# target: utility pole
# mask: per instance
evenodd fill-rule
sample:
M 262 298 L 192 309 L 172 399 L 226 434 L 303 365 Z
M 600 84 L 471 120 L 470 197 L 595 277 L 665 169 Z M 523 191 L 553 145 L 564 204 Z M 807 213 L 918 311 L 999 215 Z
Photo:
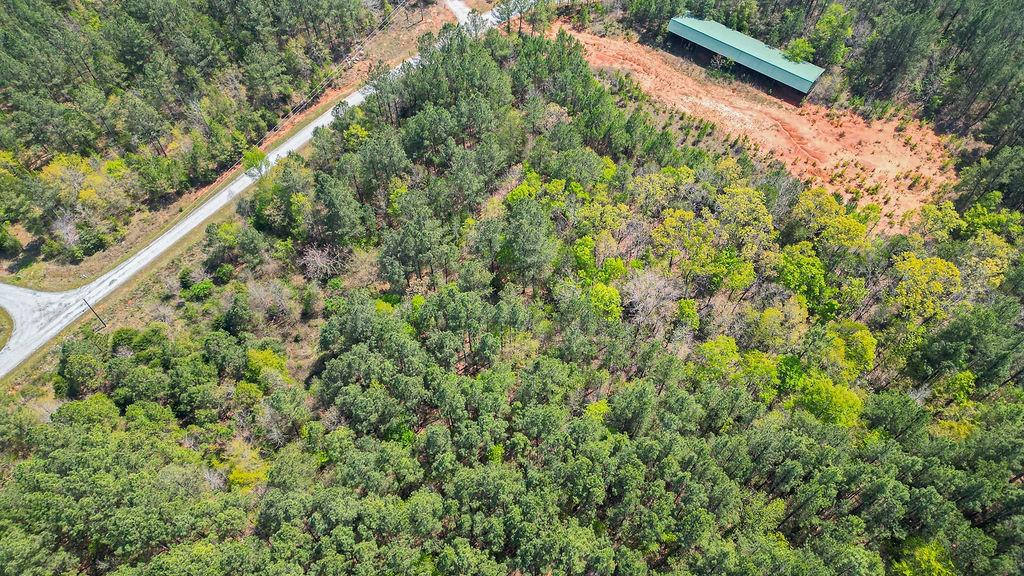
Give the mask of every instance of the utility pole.
M 83 301 L 101 323 L 103 327 L 100 329 L 106 328 L 106 324 L 103 320 L 87 300 L 83 297 Z

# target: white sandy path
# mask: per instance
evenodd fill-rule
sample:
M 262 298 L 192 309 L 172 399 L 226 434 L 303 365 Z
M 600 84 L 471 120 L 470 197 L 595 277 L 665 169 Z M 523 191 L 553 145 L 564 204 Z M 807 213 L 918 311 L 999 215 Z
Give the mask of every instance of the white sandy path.
M 145 269 L 163 253 L 235 199 L 256 180 L 248 174 L 242 173 L 203 204 L 148 245 L 97 279 L 79 288 L 62 292 L 51 292 L 28 289 L 0 283 L 0 304 L 10 315 L 14 324 L 12 333 L 4 348 L 0 352 L 0 378 L 5 376 L 89 310 L 86 301 L 94 305 L 108 296 L 132 277 Z M 272 150 L 267 157 L 268 165 L 272 165 L 310 141 L 316 129 L 330 124 L 334 118 L 334 108 L 327 111 Z M 446 0 L 446 4 L 462 25 L 468 23 L 471 10 L 462 0 Z M 345 98 L 343 102 L 351 107 L 362 103 L 369 93 L 369 89 L 364 87 Z M 497 24 L 497 17 L 490 12 L 482 16 L 482 26 L 487 27 Z M 413 56 L 407 63 L 414 64 L 418 57 Z

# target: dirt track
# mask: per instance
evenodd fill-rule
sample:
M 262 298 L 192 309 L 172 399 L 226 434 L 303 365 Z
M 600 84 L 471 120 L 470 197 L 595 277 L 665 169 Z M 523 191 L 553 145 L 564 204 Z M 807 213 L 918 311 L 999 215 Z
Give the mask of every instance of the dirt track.
M 584 45 L 587 59 L 593 67 L 628 71 L 646 93 L 665 104 L 699 118 L 710 120 L 727 133 L 745 135 L 763 151 L 772 151 L 795 175 L 851 197 L 859 189 L 863 202 L 875 202 L 882 206 L 882 229 L 903 229 L 902 216 L 927 202 L 943 184 L 955 180 L 948 154 L 936 133 L 913 122 L 901 128 L 896 120 L 868 122 L 849 112 L 837 112 L 809 103 L 797 106 L 769 95 L 743 82 L 712 79 L 696 64 L 668 53 L 622 39 L 601 37 L 560 25 Z

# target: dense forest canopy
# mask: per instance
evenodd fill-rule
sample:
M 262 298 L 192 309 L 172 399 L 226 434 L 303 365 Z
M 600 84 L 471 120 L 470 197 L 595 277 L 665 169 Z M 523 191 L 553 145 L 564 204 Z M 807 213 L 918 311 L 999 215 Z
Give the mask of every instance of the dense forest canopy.
M 63 343 L 56 368 L 40 379 L 65 400 L 46 423 L 6 394 L 0 429 L 5 456 L 0 495 L 0 575 L 87 574 L 147 575 L 342 574 L 1012 575 L 1024 566 L 1024 368 L 1022 214 L 1002 206 L 999 190 L 989 189 L 961 213 L 950 202 L 924 207 L 909 235 L 872 236 L 878 207 L 852 208 L 820 188 L 810 188 L 697 121 L 647 104 L 625 77 L 595 77 L 572 38 L 491 31 L 481 37 L 450 27 L 421 41 L 422 63 L 398 77 L 377 70 L 370 80 L 377 92 L 318 133 L 309 155 L 288 157 L 262 178 L 235 218 L 209 225 L 200 253 L 167 276 L 156 299 L 165 321 L 103 333 L 85 332 Z

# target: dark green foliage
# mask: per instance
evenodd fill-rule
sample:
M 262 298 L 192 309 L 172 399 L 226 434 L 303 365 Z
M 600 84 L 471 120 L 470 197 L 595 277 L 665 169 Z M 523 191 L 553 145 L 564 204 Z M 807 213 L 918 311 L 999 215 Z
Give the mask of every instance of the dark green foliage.
M 1019 304 L 1015 299 L 999 299 L 991 306 L 982 305 L 963 312 L 934 334 L 911 357 L 909 366 L 914 376 L 924 382 L 933 382 L 961 371 L 970 370 L 976 377 L 978 386 L 987 389 L 1000 386 L 1024 353 L 1024 338 L 1013 324 L 1006 323 L 1005 319 L 1017 317 L 1020 313 Z
M 213 280 L 207 278 L 195 283 L 182 290 L 181 295 L 183 299 L 195 302 L 200 302 L 209 298 L 212 293 L 214 286 Z

